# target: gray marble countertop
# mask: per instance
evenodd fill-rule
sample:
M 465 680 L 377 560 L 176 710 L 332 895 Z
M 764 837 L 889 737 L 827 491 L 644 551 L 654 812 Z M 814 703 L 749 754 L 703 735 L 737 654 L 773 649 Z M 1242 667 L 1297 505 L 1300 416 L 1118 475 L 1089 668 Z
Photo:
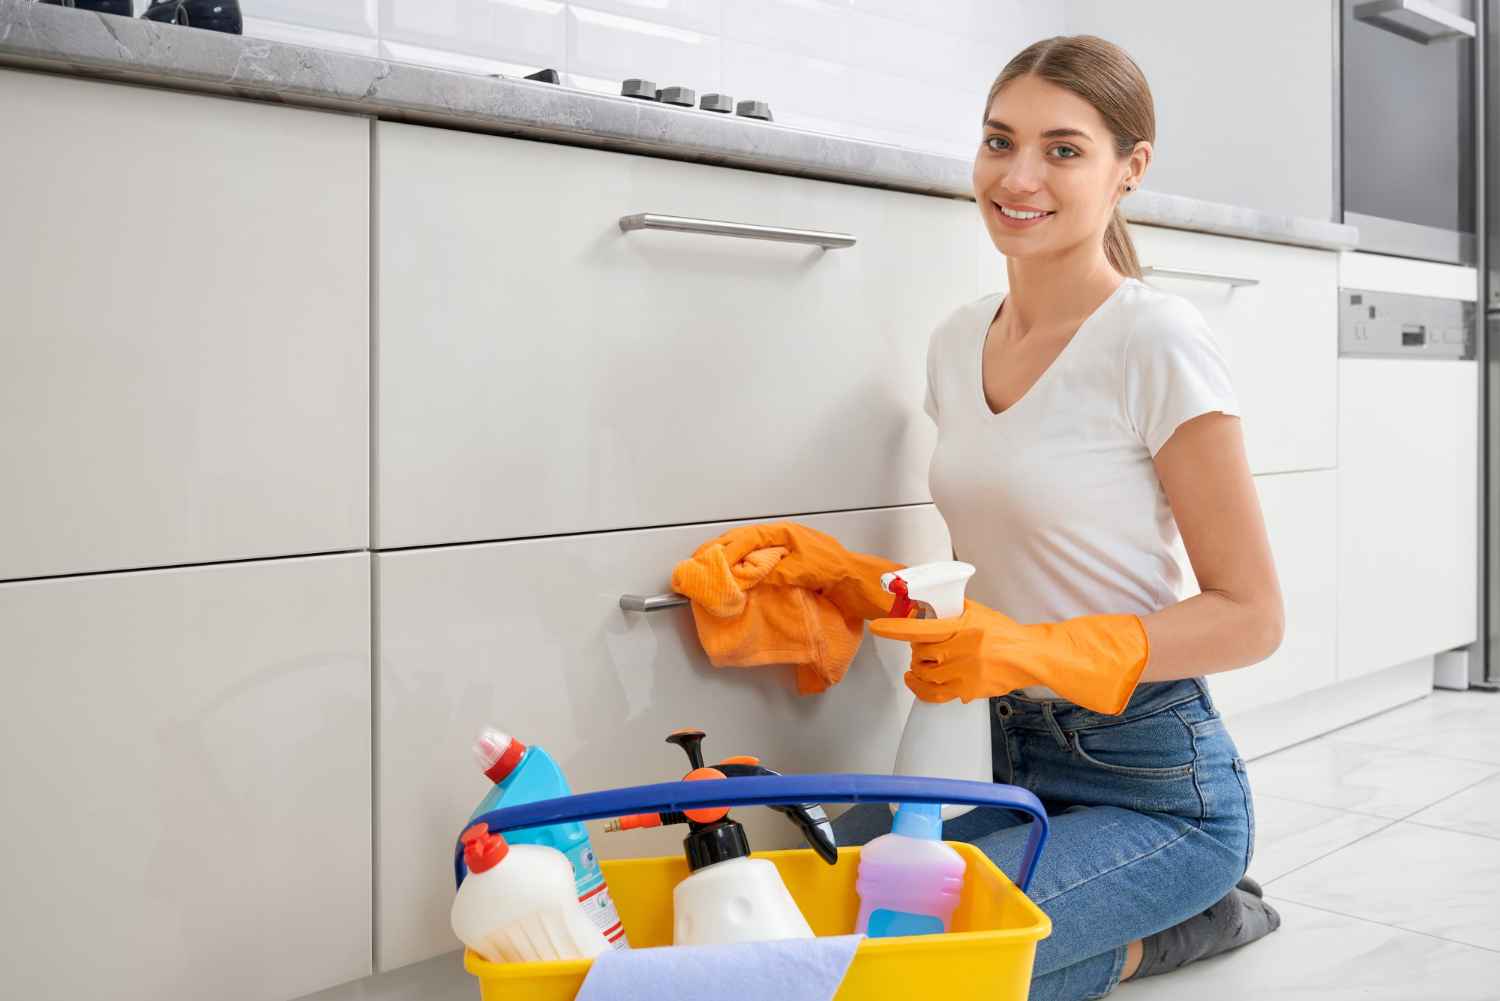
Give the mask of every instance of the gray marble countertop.
M 319 108 L 358 112 L 389 120 L 438 125 L 949 197 L 971 198 L 969 160 L 708 112 L 586 92 L 527 80 L 465 74 L 344 53 L 166 25 L 19 0 L 0 0 L 0 64 Z M 1328 249 L 1351 249 L 1359 238 L 1354 226 L 1277 214 L 1141 189 L 1122 203 L 1130 222 Z

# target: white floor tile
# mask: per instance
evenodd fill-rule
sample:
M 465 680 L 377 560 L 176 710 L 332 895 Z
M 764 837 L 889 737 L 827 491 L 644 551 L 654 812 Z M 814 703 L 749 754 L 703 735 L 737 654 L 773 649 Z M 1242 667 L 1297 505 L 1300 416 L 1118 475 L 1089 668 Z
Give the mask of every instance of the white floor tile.
M 1411 822 L 1492 838 L 1500 839 L 1500 776 L 1496 776 L 1460 792 L 1409 818 Z
M 1435 691 L 1428 697 L 1334 732 L 1326 739 L 1359 742 L 1394 749 L 1500 764 L 1500 697 L 1492 693 Z
M 1493 839 L 1401 822 L 1394 824 L 1268 885 L 1268 895 L 1357 917 L 1500 952 L 1500 854 Z M 1495 996 L 1500 997 L 1500 983 L 1494 983 Z
M 1431 756 L 1423 753 L 1333 740 L 1325 737 L 1255 760 L 1248 765 L 1251 784 L 1256 795 L 1270 795 L 1328 807 L 1396 819 L 1407 816 L 1500 771 L 1497 765 Z
M 1236 951 L 1160 976 L 1121 985 L 1111 998 L 1123 1001 L 1404 1001 L 1496 1001 L 1500 996 L 1500 954 L 1284 901 L 1267 892 L 1284 919 L 1281 928 L 1264 939 Z
M 1388 819 L 1344 811 L 1257 793 L 1254 801 L 1256 816 L 1256 847 L 1248 873 L 1263 884 L 1324 856 L 1393 822 Z

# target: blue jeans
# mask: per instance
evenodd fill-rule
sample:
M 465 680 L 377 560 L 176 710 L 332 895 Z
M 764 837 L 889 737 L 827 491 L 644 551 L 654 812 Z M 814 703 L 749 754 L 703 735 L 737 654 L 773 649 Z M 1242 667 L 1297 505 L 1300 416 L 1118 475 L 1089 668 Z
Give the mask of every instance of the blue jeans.
M 1104 997 L 1118 984 L 1128 944 L 1187 919 L 1224 897 L 1247 870 L 1253 849 L 1253 803 L 1245 767 L 1201 679 L 1141 684 L 1122 714 L 1108 717 L 1060 700 L 1036 701 L 1014 694 L 991 700 L 993 779 L 1030 789 L 1045 805 L 1052 830 L 1028 894 L 1054 922 L 1051 935 L 1037 946 L 1030 1001 L 1072 1001 Z M 977 809 L 944 824 L 944 838 L 973 844 L 1010 875 L 1017 873 L 1028 820 L 1001 810 Z M 885 804 L 860 804 L 833 822 L 839 845 L 859 845 L 890 830 L 890 811 Z

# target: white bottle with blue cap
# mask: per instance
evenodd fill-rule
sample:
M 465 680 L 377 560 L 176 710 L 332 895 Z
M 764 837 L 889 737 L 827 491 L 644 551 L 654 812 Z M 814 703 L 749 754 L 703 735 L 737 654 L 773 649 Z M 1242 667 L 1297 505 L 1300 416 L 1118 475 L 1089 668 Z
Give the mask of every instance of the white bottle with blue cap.
M 875 937 L 945 933 L 961 896 L 966 863 L 956 850 L 941 840 L 941 807 L 937 804 L 902 803 L 893 817 L 893 832 L 873 839 L 860 850 L 859 872 L 856 887 L 861 903 L 855 931 Z

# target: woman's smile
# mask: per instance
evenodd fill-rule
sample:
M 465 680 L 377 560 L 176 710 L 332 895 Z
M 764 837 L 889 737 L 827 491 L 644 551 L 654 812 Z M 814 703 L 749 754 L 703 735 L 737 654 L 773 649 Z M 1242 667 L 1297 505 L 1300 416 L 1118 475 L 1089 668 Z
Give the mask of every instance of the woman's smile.
M 1055 215 L 1055 211 L 1047 211 L 1028 206 L 1007 204 L 992 201 L 996 215 L 1006 227 L 1016 229 L 1027 229 L 1041 224 Z

